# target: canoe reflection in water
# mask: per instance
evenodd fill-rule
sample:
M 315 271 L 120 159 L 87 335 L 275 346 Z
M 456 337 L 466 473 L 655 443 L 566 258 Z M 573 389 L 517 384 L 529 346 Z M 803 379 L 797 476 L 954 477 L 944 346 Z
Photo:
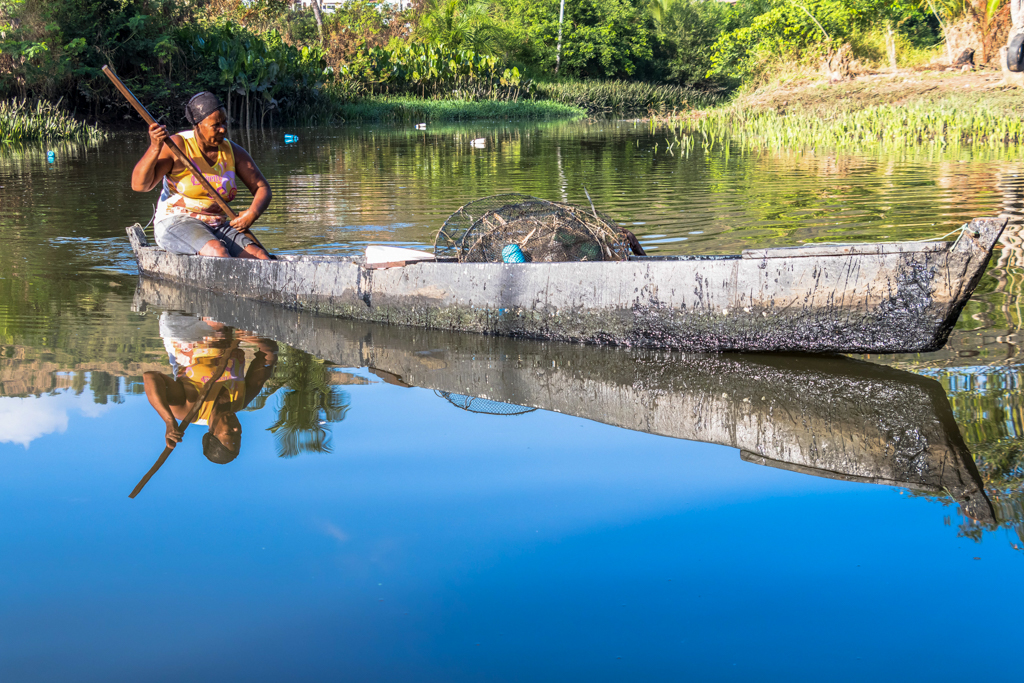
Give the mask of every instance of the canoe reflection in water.
M 343 367 L 365 367 L 383 380 L 398 386 L 430 389 L 465 410 L 481 399 L 517 407 L 516 411 L 534 408 L 562 413 L 638 431 L 732 447 L 748 462 L 822 477 L 899 487 L 955 504 L 972 523 L 988 529 L 1015 521 L 1001 518 L 985 492 L 985 484 L 959 430 L 944 388 L 935 380 L 888 367 L 838 356 L 710 355 L 539 342 L 326 318 L 197 289 L 143 279 L 136 293 L 136 305 L 208 315 L 245 328 Z
M 195 416 L 191 423 L 209 428 L 202 438 L 202 452 L 212 463 L 225 464 L 235 459 L 240 451 L 242 434 L 237 412 L 250 404 L 273 374 L 277 359 L 277 342 L 232 329 L 214 321 L 172 312 L 164 312 L 160 318 L 160 332 L 171 364 L 171 375 L 150 370 L 144 374 L 145 391 L 148 399 L 166 424 L 165 438 L 167 447 L 173 449 L 183 436 L 182 422 L 194 410 Z M 254 344 L 257 349 L 246 370 L 246 353 L 239 346 L 240 341 Z

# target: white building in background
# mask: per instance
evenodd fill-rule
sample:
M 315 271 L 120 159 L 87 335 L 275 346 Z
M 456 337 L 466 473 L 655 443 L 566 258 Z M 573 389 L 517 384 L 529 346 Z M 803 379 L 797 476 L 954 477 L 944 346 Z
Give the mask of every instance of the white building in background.
M 333 12 L 338 7 L 344 4 L 344 0 L 319 0 L 319 4 L 322 11 L 326 13 Z M 310 9 L 311 4 L 311 0 L 293 0 L 292 5 L 292 9 Z
M 319 4 L 323 13 L 329 13 L 345 4 L 346 0 L 319 0 Z M 292 0 L 291 5 L 292 9 L 311 9 L 311 0 Z M 410 7 L 411 0 L 387 0 L 393 5 L 397 5 L 399 10 Z M 734 2 L 737 0 L 723 0 Z

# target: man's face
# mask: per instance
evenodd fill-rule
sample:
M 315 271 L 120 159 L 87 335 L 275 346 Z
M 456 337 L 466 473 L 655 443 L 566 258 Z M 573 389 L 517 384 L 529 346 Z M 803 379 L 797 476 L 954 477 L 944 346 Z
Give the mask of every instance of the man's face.
M 226 412 L 216 415 L 209 428 L 210 433 L 226 448 L 236 454 L 240 451 L 241 431 L 241 426 L 236 414 L 232 412 Z
M 209 143 L 218 144 L 225 139 L 227 132 L 227 118 L 223 109 L 219 109 L 201 121 L 197 127 L 197 132 L 201 140 L 205 143 Z

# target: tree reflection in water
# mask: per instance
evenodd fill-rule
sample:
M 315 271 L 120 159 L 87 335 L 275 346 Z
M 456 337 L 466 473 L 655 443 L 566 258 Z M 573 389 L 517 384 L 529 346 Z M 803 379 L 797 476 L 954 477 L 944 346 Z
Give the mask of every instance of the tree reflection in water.
M 282 345 L 276 371 L 246 410 L 258 410 L 263 408 L 270 397 L 281 390 L 277 397 L 277 419 L 269 429 L 276 436 L 279 457 L 292 457 L 304 453 L 332 453 L 332 435 L 329 424 L 343 421 L 351 404 L 348 394 L 332 386 L 330 369 L 324 362 L 305 352 Z
M 972 367 L 956 367 L 926 372 L 941 383 L 948 396 L 958 425 L 977 465 L 995 514 L 996 528 L 1012 530 L 1017 539 L 1010 539 L 1015 548 L 1024 551 L 1024 401 L 1021 392 L 1024 381 L 1024 374 L 1019 369 L 1005 365 L 986 366 L 979 365 Z M 992 530 L 962 515 L 958 521 L 960 536 L 980 541 L 985 530 Z M 927 496 L 945 505 L 953 504 L 952 499 Z

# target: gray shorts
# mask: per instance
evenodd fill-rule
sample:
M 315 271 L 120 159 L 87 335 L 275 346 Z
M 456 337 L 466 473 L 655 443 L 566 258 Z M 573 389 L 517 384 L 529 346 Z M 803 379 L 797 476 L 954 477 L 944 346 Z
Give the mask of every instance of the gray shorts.
M 227 224 L 212 226 L 196 218 L 184 215 L 173 215 L 155 222 L 154 229 L 156 242 L 161 248 L 172 253 L 195 255 L 210 241 L 215 239 L 221 242 L 232 257 L 236 257 L 244 251 L 247 246 L 255 243 L 250 239 Z
M 171 311 L 163 311 L 159 318 L 159 334 L 164 341 L 195 343 L 201 342 L 210 337 L 216 337 L 217 333 L 208 323 L 194 316 Z

